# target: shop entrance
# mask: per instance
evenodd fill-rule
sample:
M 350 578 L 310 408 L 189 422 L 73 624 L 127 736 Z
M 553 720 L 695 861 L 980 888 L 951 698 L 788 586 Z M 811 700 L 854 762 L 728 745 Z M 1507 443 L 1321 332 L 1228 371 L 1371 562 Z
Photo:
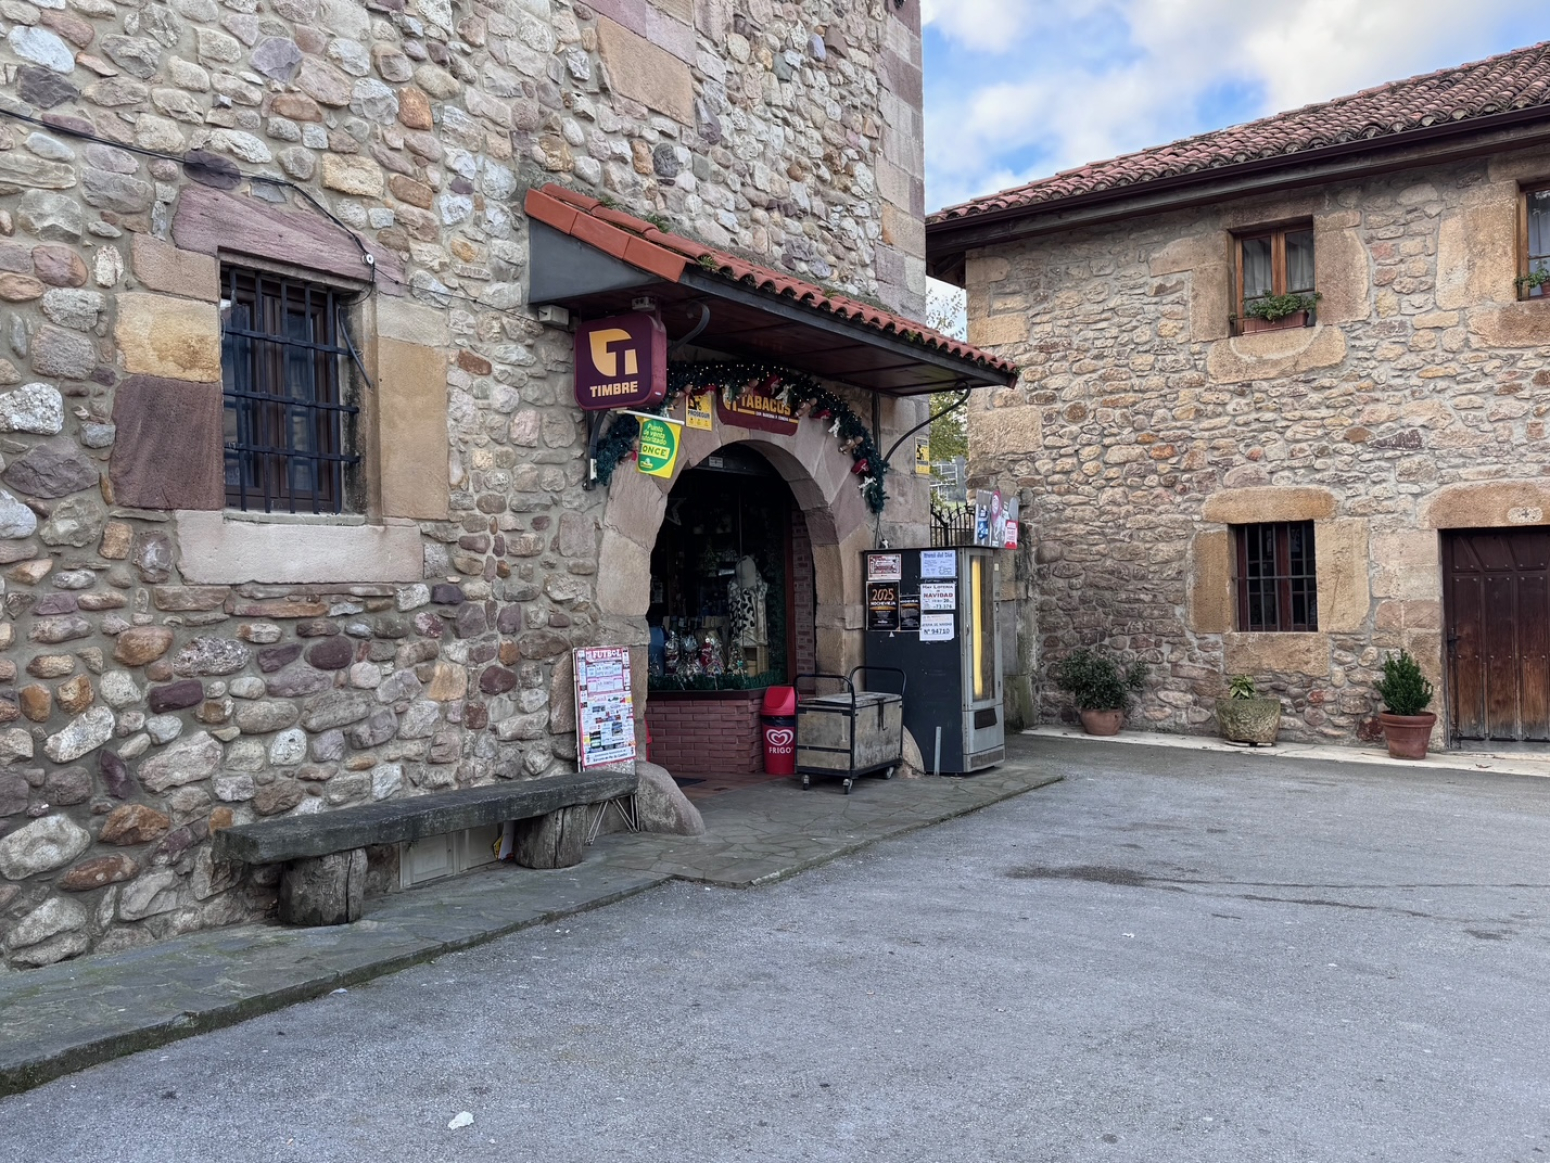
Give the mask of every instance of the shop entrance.
M 647 716 L 652 758 L 677 776 L 758 776 L 763 770 L 759 711 L 767 687 L 788 684 L 796 673 L 815 669 L 815 600 L 812 549 L 804 516 L 785 481 L 768 460 L 746 445 L 729 444 L 682 473 L 668 497 L 650 559 L 649 647 Z

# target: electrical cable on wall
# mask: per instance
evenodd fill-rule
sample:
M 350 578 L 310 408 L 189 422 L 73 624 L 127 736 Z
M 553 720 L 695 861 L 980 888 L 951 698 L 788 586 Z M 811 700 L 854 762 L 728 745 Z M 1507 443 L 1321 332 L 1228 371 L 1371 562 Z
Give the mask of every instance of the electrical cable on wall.
M 219 189 L 233 187 L 239 179 L 293 190 L 312 207 L 346 234 L 361 254 L 363 263 L 370 272 L 369 283 L 373 292 L 377 291 L 380 279 L 409 291 L 415 290 L 411 283 L 381 270 L 374 255 L 354 229 L 344 222 L 305 187 L 289 179 L 267 174 L 246 172 L 224 156 L 200 151 L 190 151 L 182 155 L 121 142 L 69 126 L 57 124 L 9 109 L 0 108 L 0 116 L 29 124 L 51 132 L 156 159 L 170 161 L 181 166 L 193 181 Z M 457 299 L 489 310 L 494 309 L 477 298 L 446 288 L 423 292 L 427 297 Z

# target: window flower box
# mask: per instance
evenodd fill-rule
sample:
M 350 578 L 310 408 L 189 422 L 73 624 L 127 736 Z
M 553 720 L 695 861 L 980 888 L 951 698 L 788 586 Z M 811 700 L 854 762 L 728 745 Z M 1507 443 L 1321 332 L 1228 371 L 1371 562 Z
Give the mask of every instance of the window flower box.
M 1240 334 L 1251 334 L 1260 332 L 1275 331 L 1311 326 L 1314 320 L 1312 311 L 1301 310 L 1275 320 L 1270 320 L 1252 317 L 1245 317 L 1239 320 Z

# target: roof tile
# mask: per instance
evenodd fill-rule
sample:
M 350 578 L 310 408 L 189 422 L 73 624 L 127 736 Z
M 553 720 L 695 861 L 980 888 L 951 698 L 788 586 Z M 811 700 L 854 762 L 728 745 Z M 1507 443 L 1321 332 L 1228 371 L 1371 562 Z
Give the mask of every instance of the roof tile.
M 752 286 L 755 290 L 860 322 L 886 334 L 911 336 L 925 346 L 984 367 L 1010 375 L 1018 370 L 1015 364 L 928 328 L 919 323 L 841 295 L 826 293 L 822 288 L 680 235 L 662 231 L 650 223 L 556 184 L 549 184 L 528 191 L 524 207 L 531 217 L 667 281 L 677 283 L 689 263 L 725 278 Z
M 1402 135 L 1445 122 L 1456 122 L 1550 104 L 1550 41 L 1480 61 L 1390 83 L 1334 100 L 1084 166 L 941 210 L 927 217 L 933 227 L 990 213 L 1035 208 L 1077 197 L 1278 156 L 1289 156 L 1352 142 Z

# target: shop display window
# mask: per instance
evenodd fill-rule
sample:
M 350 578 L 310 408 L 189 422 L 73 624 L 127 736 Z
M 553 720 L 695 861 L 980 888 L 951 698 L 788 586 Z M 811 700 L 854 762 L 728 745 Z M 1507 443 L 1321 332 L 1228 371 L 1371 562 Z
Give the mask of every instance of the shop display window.
M 698 467 L 683 473 L 670 496 L 651 559 L 649 689 L 653 691 L 703 691 L 755 689 L 789 681 L 792 661 L 792 524 L 800 518 L 788 487 L 766 460 L 750 450 L 727 446 Z

